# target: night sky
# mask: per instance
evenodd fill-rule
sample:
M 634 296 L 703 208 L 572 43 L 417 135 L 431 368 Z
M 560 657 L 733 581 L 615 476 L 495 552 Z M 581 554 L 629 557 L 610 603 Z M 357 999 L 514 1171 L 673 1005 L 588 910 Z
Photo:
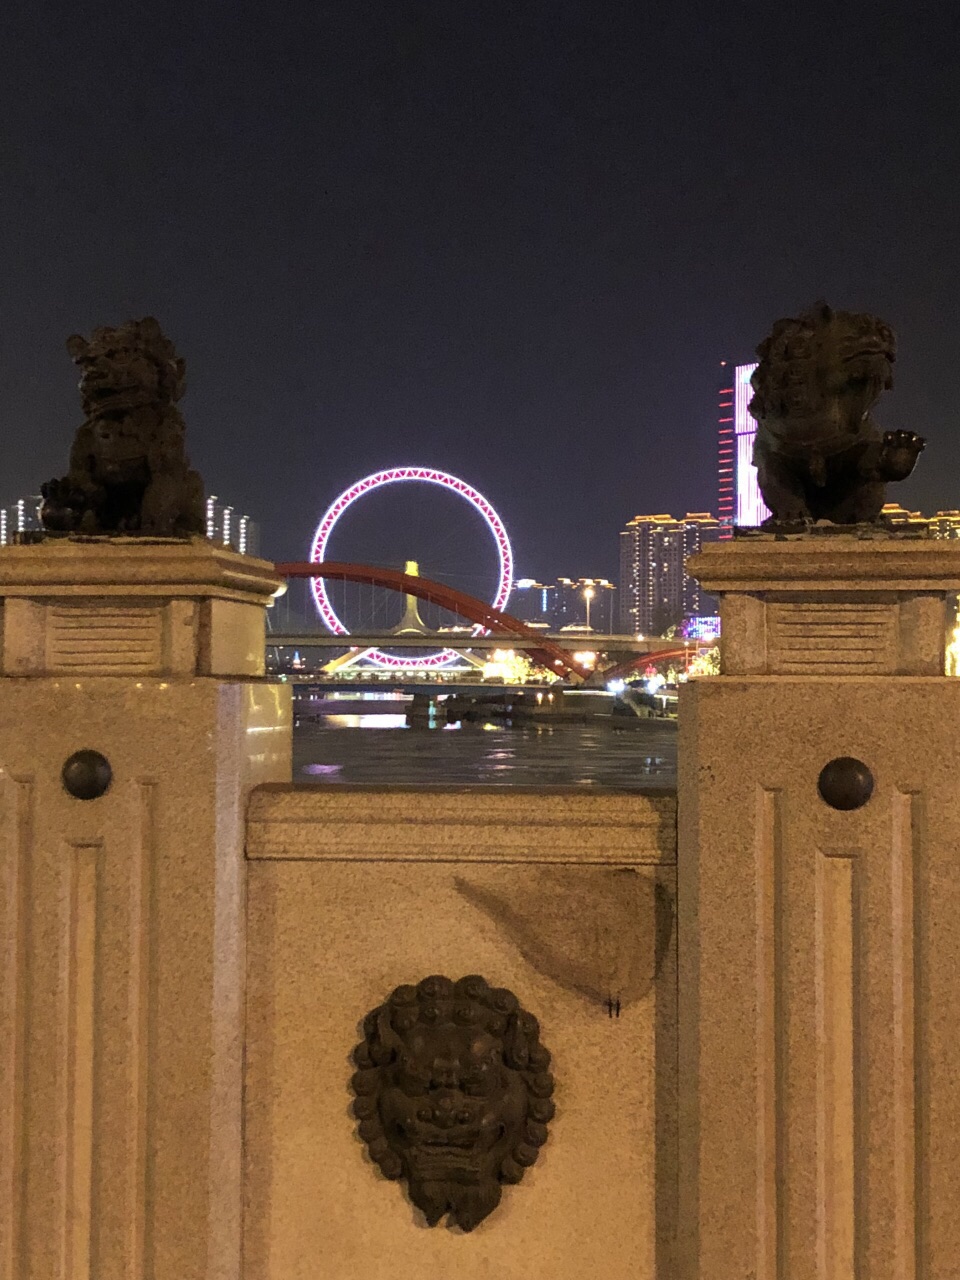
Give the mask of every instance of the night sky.
M 773 320 L 824 297 L 837 306 L 877 311 L 899 332 L 897 388 L 883 400 L 880 421 L 930 437 L 915 477 L 890 495 L 925 511 L 960 503 L 960 8 L 950 3 L 660 3 L 655 0 L 307 0 L 273 3 L 154 0 L 144 5 L 7 0 L 0 15 L 0 254 L 4 320 L 0 332 L 1 504 L 63 472 L 80 409 L 66 335 L 154 313 L 188 362 L 188 447 L 209 488 L 261 522 L 266 554 L 303 559 L 318 515 L 347 483 L 373 470 L 414 461 L 458 473 L 482 490 L 509 524 L 521 575 L 615 575 L 618 529 L 634 513 L 715 509 L 715 400 L 720 359 L 747 360 Z

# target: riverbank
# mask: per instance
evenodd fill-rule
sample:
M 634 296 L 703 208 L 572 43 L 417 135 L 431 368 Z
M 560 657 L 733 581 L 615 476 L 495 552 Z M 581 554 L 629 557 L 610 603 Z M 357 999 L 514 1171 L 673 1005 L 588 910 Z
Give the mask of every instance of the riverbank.
M 672 692 L 650 695 L 632 687 L 618 694 L 604 689 L 539 689 L 495 687 L 467 693 L 407 692 L 320 692 L 305 690 L 297 696 L 294 706 L 295 719 L 302 722 L 329 723 L 332 717 L 340 718 L 342 728 L 349 717 L 351 727 L 371 727 L 373 717 L 386 716 L 382 728 L 395 727 L 401 714 L 407 724 L 434 727 L 467 723 L 484 724 L 492 723 L 512 727 L 523 724 L 552 725 L 583 725 L 604 721 L 618 728 L 630 728 L 648 718 L 676 718 L 676 696 Z

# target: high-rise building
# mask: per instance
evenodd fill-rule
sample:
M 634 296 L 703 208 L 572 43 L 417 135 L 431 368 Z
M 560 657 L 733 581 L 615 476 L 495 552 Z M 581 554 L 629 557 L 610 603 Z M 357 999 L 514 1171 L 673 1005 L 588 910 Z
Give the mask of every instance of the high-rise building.
M 716 610 L 715 603 L 686 572 L 686 560 L 706 543 L 718 540 L 722 532 L 719 520 L 707 513 L 689 513 L 679 520 L 667 514 L 634 517 L 620 534 L 620 631 L 632 634 L 661 634 L 688 615 L 713 614 Z
M 40 512 L 43 500 L 40 495 L 32 495 L 0 509 L 0 546 L 8 545 L 27 535 L 41 531 Z
M 207 538 L 245 554 L 259 555 L 259 526 L 248 517 L 230 506 L 219 503 L 215 495 L 206 499 L 205 514 L 205 531 Z M 9 545 L 33 534 L 38 536 L 42 531 L 40 512 L 43 500 L 40 495 L 31 495 L 5 507 L 0 507 L 0 546 Z
M 718 517 L 721 530 L 720 539 L 731 538 L 736 500 L 735 483 L 735 440 L 733 406 L 735 366 L 722 360 L 720 385 L 718 399 Z
M 757 472 L 752 459 L 756 423 L 749 413 L 748 407 L 753 393 L 750 379 L 757 366 L 756 362 L 738 365 L 721 362 L 722 373 L 718 404 L 719 411 L 718 434 L 718 515 L 723 539 L 731 537 L 733 525 L 759 526 L 770 513 L 762 498 L 757 480 Z
M 938 511 L 933 517 L 927 517 L 916 511 L 909 511 L 896 503 L 888 503 L 882 508 L 881 517 L 893 525 L 906 526 L 921 526 L 929 530 L 931 535 L 937 539 L 953 539 L 960 538 L 960 510 Z
M 243 554 L 259 555 L 259 526 L 246 515 L 242 514 L 231 506 L 221 503 L 215 495 L 210 495 L 206 500 L 205 514 L 206 522 L 206 535 L 209 540 L 222 543 Z
M 928 522 L 935 538 L 952 539 L 960 538 L 960 511 L 956 510 L 949 511 L 938 511 Z

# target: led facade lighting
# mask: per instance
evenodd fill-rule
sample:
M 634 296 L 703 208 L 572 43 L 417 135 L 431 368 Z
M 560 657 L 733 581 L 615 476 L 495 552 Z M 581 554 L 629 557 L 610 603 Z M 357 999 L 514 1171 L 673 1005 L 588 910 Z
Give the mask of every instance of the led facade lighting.
M 508 600 L 513 579 L 513 553 L 504 525 L 490 503 L 476 490 L 458 478 L 438 470 L 419 467 L 400 467 L 377 472 L 360 480 L 341 493 L 325 512 L 314 534 L 310 554 L 311 562 L 322 562 L 334 528 L 347 509 L 366 494 L 384 486 L 397 483 L 434 484 L 459 495 L 482 516 L 496 543 L 499 565 L 498 585 L 491 605 L 501 611 Z M 349 635 L 349 631 L 334 611 L 324 578 L 312 578 L 311 585 L 317 609 L 327 626 L 334 634 Z M 377 665 L 394 668 L 410 666 L 410 659 L 374 650 L 366 656 Z M 450 648 L 417 660 L 417 667 L 438 667 L 456 659 L 458 654 Z M 477 626 L 472 634 L 480 634 L 484 629 Z
M 735 525 L 757 527 L 770 515 L 770 511 L 763 501 L 757 479 L 757 470 L 753 463 L 753 448 L 757 425 L 748 408 L 753 392 L 750 380 L 757 366 L 757 362 L 737 366 L 734 372 L 735 509 Z
M 735 370 L 724 360 L 721 364 L 722 373 L 718 401 L 718 518 L 721 530 L 720 539 L 731 538 L 735 506 L 734 459 L 735 453 L 733 398 L 734 394 L 733 379 Z
M 756 527 L 771 514 L 762 499 L 753 462 L 753 448 L 757 425 L 748 410 L 753 393 L 751 378 L 757 366 L 756 362 L 734 366 L 722 361 L 722 381 L 719 395 L 718 448 L 718 515 L 721 526 L 721 538 L 731 538 L 733 525 Z

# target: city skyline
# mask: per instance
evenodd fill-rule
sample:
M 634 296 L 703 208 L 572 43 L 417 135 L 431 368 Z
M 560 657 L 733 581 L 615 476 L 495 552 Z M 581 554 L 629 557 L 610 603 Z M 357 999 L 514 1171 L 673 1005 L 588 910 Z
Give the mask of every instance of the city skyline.
M 882 425 L 921 431 L 930 446 L 899 500 L 924 511 L 954 506 L 954 478 L 942 459 L 958 437 L 955 351 L 960 347 L 960 246 L 955 232 L 960 140 L 953 15 L 879 13 L 815 1 L 800 8 L 652 12 L 626 1 L 461 7 L 420 0 L 284 6 L 266 22 L 240 9 L 229 20 L 179 0 L 160 0 L 146 13 L 52 2 L 8 13 L 0 58 L 0 104 L 6 147 L 0 240 L 8 321 L 0 345 L 0 416 L 5 442 L 3 496 L 13 499 L 61 472 L 80 413 L 66 336 L 153 313 L 187 361 L 187 450 L 211 492 L 226 494 L 262 524 L 266 555 L 302 558 L 318 512 L 356 476 L 413 458 L 467 477 L 507 515 L 529 576 L 613 574 L 612 535 L 637 512 L 714 510 L 718 360 L 748 361 L 774 320 L 820 298 L 885 317 L 900 336 L 896 387 L 881 406 Z

